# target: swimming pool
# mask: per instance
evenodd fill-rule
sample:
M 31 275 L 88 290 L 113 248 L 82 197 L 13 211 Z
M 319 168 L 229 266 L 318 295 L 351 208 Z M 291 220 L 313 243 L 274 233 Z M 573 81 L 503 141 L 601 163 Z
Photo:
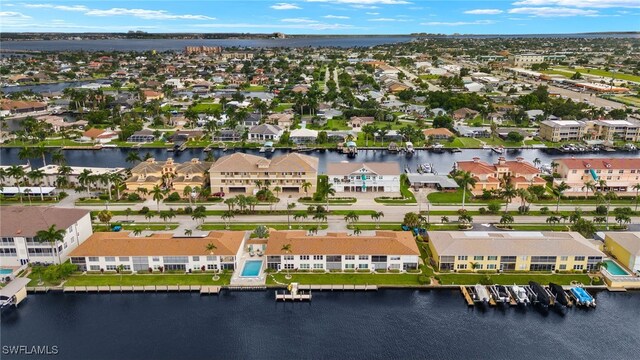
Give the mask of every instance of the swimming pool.
M 0 268 L 0 275 L 9 275 L 13 273 L 13 270 L 9 269 Z
M 606 260 L 603 262 L 607 264 L 606 271 L 615 276 L 628 276 L 629 274 L 628 272 L 621 267 L 615 262 L 611 260 Z
M 246 261 L 243 269 L 241 275 L 241 277 L 257 277 L 259 274 L 262 267 L 262 261 L 260 260 L 249 260 L 251 261 Z

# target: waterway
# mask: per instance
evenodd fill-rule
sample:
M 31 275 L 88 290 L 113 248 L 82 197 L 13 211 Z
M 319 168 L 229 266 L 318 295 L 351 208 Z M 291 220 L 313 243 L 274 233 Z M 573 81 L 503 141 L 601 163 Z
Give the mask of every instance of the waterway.
M 521 157 L 530 162 L 537 158 L 544 164 L 550 164 L 553 158 L 570 157 L 637 157 L 639 153 L 619 152 L 609 152 L 570 154 L 562 154 L 554 150 L 532 149 L 507 149 L 504 155 L 499 155 L 489 149 L 464 149 L 458 153 L 452 153 L 447 150 L 439 153 L 418 149 L 412 157 L 401 153 L 390 153 L 386 150 L 359 150 L 357 156 L 351 160 L 345 155 L 333 150 L 328 150 L 324 152 L 314 151 L 305 154 L 319 158 L 319 169 L 321 173 L 325 171 L 327 163 L 344 161 L 355 162 L 397 162 L 403 172 L 406 166 L 414 173 L 419 164 L 430 163 L 438 173 L 445 174 L 451 171 L 456 161 L 467 160 L 477 157 L 486 162 L 493 163 L 501 156 L 505 156 L 509 161 Z M 64 154 L 68 164 L 72 166 L 117 167 L 132 167 L 126 160 L 127 154 L 132 151 L 138 152 L 141 158 L 148 154 L 158 160 L 165 160 L 170 157 L 179 162 L 189 161 L 193 158 L 205 159 L 206 153 L 201 149 L 188 149 L 179 153 L 169 152 L 165 149 L 155 148 L 144 149 L 118 148 L 104 148 L 100 150 L 65 150 Z M 27 160 L 20 160 L 18 156 L 19 148 L 0 148 L 0 165 L 24 164 Z M 260 154 L 257 149 L 243 149 L 238 151 L 261 156 L 271 157 L 285 154 L 289 151 L 280 149 L 270 154 Z M 218 149 L 212 149 L 215 158 L 231 154 L 231 150 L 224 152 Z M 35 158 L 30 160 L 33 167 L 42 167 L 42 159 Z M 51 162 L 49 153 L 47 163 Z
M 640 340 L 640 293 L 596 293 L 598 309 L 570 309 L 564 316 L 552 311 L 545 314 L 533 308 L 491 308 L 487 309 L 467 308 L 458 290 L 381 290 L 367 293 L 315 292 L 311 303 L 275 303 L 273 291 L 255 292 L 224 292 L 218 296 L 179 293 L 157 294 L 61 294 L 31 295 L 18 309 L 2 316 L 2 345 L 45 345 L 58 347 L 57 359 L 296 359 L 362 358 L 369 359 L 552 359 L 637 359 Z M 3 354 L 2 359 L 26 358 Z

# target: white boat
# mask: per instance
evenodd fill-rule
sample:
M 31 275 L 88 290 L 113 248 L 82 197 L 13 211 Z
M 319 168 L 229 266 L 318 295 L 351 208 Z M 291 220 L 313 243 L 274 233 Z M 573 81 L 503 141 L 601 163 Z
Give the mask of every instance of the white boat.
M 517 303 L 519 304 L 528 305 L 530 301 L 526 291 L 524 288 L 516 285 L 512 285 L 511 289 L 515 297 Z
M 485 286 L 480 284 L 476 284 L 474 289 L 475 289 L 477 300 L 483 303 L 488 303 L 490 299 L 490 295 Z
M 491 290 L 491 294 L 496 302 L 501 303 L 507 303 L 510 301 L 510 297 L 508 291 L 506 287 L 501 285 L 495 285 L 490 288 Z
M 492 147 L 491 149 L 492 151 L 497 153 L 499 154 L 503 154 L 504 152 L 504 148 L 503 146 L 500 146 L 496 147 Z
M 405 149 L 407 153 L 413 153 L 415 150 L 413 145 L 412 142 L 406 142 L 405 145 Z

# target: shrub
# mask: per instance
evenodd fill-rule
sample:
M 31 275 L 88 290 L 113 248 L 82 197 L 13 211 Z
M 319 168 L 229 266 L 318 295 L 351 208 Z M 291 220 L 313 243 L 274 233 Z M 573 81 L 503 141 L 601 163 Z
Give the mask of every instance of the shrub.
M 167 196 L 166 201 L 171 202 L 175 202 L 180 201 L 181 197 L 180 196 L 177 192 L 174 192 Z
M 480 207 L 478 210 L 480 214 L 485 214 L 487 213 L 487 209 L 483 207 Z
M 496 201 L 489 203 L 488 207 L 487 207 L 489 212 L 493 214 L 495 214 L 499 212 L 501 208 L 502 204 Z
M 527 214 L 530 210 L 529 206 L 522 205 L 518 207 L 518 212 L 521 214 Z
M 549 213 L 549 211 L 550 211 L 548 207 L 543 207 L 539 209 L 540 213 L 540 214 L 544 215 Z
M 595 210 L 595 214 L 600 215 L 606 215 L 607 211 L 607 207 L 604 205 L 598 205 Z
M 485 285 L 492 285 L 493 283 L 493 282 L 490 276 L 487 275 L 480 280 L 480 284 Z
M 103 201 L 109 200 L 109 198 L 108 194 L 100 194 L 99 197 L 100 200 L 105 200 Z
M 142 200 L 139 194 L 135 193 L 131 193 L 127 196 L 127 200 L 133 202 Z
M 192 214 L 193 212 L 193 208 L 190 206 L 188 206 L 184 208 L 184 213 L 187 214 Z
M 431 282 L 429 277 L 425 275 L 420 275 L 418 279 L 418 282 L 422 285 L 426 285 L 431 283 L 429 282 Z
M 67 197 L 68 197 L 68 193 L 63 191 L 62 190 L 59 194 L 58 192 L 58 198 L 61 200 Z
M 491 199 L 493 195 L 491 191 L 484 189 L 483 190 L 481 197 L 482 199 L 487 200 Z
M 142 215 L 149 213 L 150 210 L 149 207 L 145 206 L 141 208 L 138 212 L 140 214 L 144 214 Z

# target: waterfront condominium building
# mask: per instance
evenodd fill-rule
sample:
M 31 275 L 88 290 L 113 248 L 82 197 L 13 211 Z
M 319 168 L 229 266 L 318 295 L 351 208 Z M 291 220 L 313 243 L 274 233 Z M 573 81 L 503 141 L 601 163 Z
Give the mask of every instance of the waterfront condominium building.
M 585 134 L 587 124 L 583 121 L 569 120 L 545 120 L 540 123 L 539 136 L 544 140 L 554 142 L 577 140 L 582 140 Z
M 64 262 L 71 251 L 86 240 L 92 233 L 92 228 L 89 210 L 33 206 L 1 206 L 0 211 L 0 262 L 3 267 L 19 267 L 29 263 L 37 262 L 48 263 L 56 263 Z M 48 229 L 54 224 L 56 230 L 65 230 L 64 239 L 53 244 L 46 242 L 40 242 L 36 235 L 38 231 Z
M 400 192 L 400 166 L 397 162 L 377 163 L 341 163 L 329 163 L 327 166 L 327 175 L 329 180 L 336 192 Z
M 271 159 L 243 153 L 235 153 L 220 158 L 212 165 L 209 171 L 211 191 L 216 192 L 252 194 L 258 192 L 260 185 L 267 185 L 271 188 L 280 187 L 282 193 L 315 193 L 317 185 L 318 158 L 296 153 L 292 153 L 280 156 L 276 156 Z M 311 184 L 307 189 L 303 186 L 306 182 Z
M 206 184 L 207 178 L 206 173 L 212 163 L 210 162 L 203 162 L 196 158 L 188 162 L 180 163 L 175 163 L 171 157 L 164 161 L 157 161 L 153 158 L 149 158 L 131 169 L 131 176 L 125 182 L 127 190 L 131 191 L 135 191 L 140 188 L 144 188 L 151 191 L 156 185 L 160 186 L 164 186 L 181 194 L 186 186 L 203 188 Z
M 268 239 L 265 254 L 267 258 L 267 267 L 276 270 L 307 270 L 326 271 L 337 270 L 341 271 L 358 270 L 412 270 L 417 269 L 420 254 L 413 236 L 410 232 L 376 231 L 374 235 L 355 236 L 345 233 L 330 233 L 320 236 L 308 236 L 306 231 L 272 231 Z M 283 251 L 284 245 L 290 245 L 290 251 Z
M 632 272 L 640 275 L 640 232 L 605 232 L 605 250 L 614 257 L 619 262 Z
M 500 156 L 497 163 L 491 164 L 481 161 L 479 157 L 475 157 L 470 161 L 459 161 L 455 164 L 457 170 L 469 172 L 475 177 L 476 183 L 472 189 L 473 194 L 480 194 L 484 190 L 497 190 L 502 188 L 505 183 L 505 179 L 508 179 L 515 189 L 524 188 L 534 185 L 546 185 L 545 179 L 541 178 L 539 169 L 527 162 L 521 157 L 517 157 L 515 161 L 508 161 L 503 157 Z
M 428 231 L 429 245 L 437 271 L 484 271 L 488 270 L 505 271 L 554 271 L 593 270 L 602 259 L 604 255 L 597 247 L 577 232 L 519 232 L 451 231 Z
M 589 182 L 593 183 L 597 191 L 606 192 L 613 191 L 619 194 L 628 193 L 627 195 L 634 195 L 633 186 L 640 183 L 640 158 L 566 158 L 554 159 L 553 161 L 558 164 L 555 171 L 559 174 L 558 178 L 554 179 L 554 183 L 558 184 L 564 182 L 571 187 L 566 191 L 569 193 L 586 193 L 585 184 Z M 601 180 L 605 182 L 604 186 L 600 184 Z
M 608 141 L 621 140 L 635 142 L 640 141 L 640 121 L 630 119 L 626 120 L 595 120 L 589 123 L 591 128 L 589 132 L 591 133 L 593 138 Z
M 242 250 L 245 232 L 237 231 L 213 231 L 204 236 L 178 236 L 168 233 L 158 233 L 148 237 L 134 237 L 128 232 L 112 232 L 96 233 L 88 239 L 70 254 L 71 262 L 77 265 L 83 271 L 115 272 L 121 264 L 124 271 L 145 272 L 171 271 L 216 270 L 223 269 L 234 270 L 237 266 L 237 260 Z M 214 250 L 207 250 L 208 244 L 214 244 Z

